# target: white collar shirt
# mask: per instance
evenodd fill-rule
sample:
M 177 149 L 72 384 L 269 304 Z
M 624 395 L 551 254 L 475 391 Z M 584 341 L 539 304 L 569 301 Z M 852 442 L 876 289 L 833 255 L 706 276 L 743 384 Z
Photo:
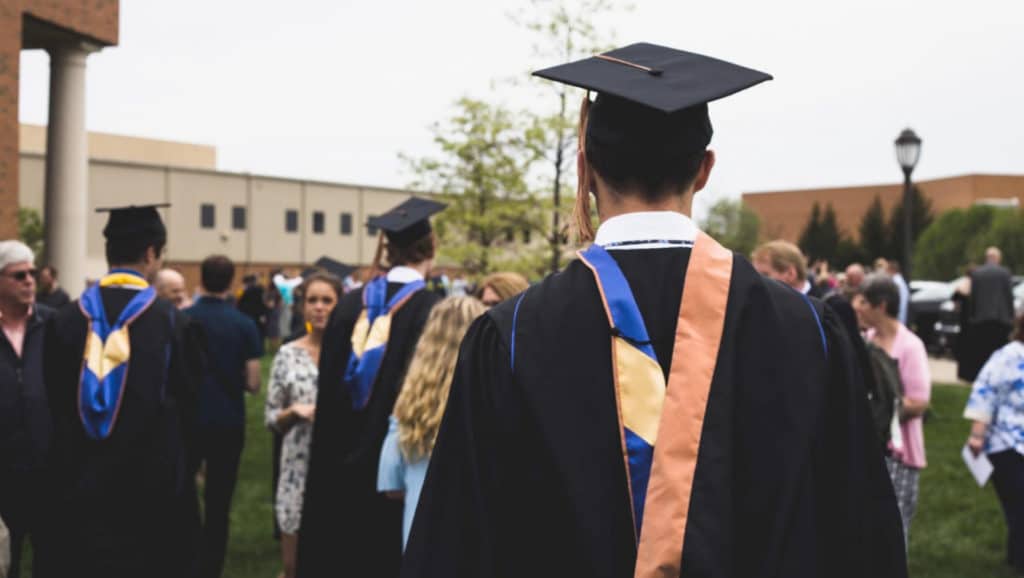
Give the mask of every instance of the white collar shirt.
M 672 211 L 651 211 L 628 213 L 610 218 L 600 225 L 596 233 L 594 243 L 608 250 L 630 250 L 672 247 L 692 247 L 699 230 L 694 221 L 684 214 Z
M 423 274 L 412 268 L 404 266 L 397 266 L 390 269 L 386 275 L 386 279 L 388 282 L 404 284 L 417 281 L 422 281 L 425 279 Z

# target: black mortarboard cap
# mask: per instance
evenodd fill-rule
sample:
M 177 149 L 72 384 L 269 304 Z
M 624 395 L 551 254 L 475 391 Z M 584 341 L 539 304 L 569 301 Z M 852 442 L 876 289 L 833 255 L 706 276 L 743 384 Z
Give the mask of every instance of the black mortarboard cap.
M 441 211 L 446 208 L 446 204 L 427 199 L 412 197 L 401 203 L 384 214 L 368 219 L 367 223 L 384 231 L 389 243 L 399 246 L 407 246 L 431 233 L 430 216 Z
M 771 79 L 768 74 L 707 56 L 647 43 L 637 43 L 596 56 L 534 72 L 537 76 L 608 95 L 671 114 L 696 105 L 705 104 Z
M 773 78 L 768 74 L 707 56 L 647 43 L 637 43 L 602 54 L 534 72 L 536 76 L 597 92 L 598 96 L 589 112 L 586 137 L 604 145 L 632 149 L 636 143 L 657 141 L 668 150 L 701 150 L 710 142 L 712 130 L 706 104 Z
M 168 203 L 119 207 L 112 207 L 96 208 L 97 213 L 109 213 L 108 221 L 103 230 L 104 237 L 109 241 L 119 241 L 135 239 L 151 239 L 166 238 L 166 229 L 157 209 L 169 207 Z
M 315 267 L 326 272 L 336 276 L 339 280 L 343 280 L 355 270 L 355 267 L 343 263 L 326 256 L 323 256 L 314 263 Z M 307 276 L 305 273 L 303 276 Z

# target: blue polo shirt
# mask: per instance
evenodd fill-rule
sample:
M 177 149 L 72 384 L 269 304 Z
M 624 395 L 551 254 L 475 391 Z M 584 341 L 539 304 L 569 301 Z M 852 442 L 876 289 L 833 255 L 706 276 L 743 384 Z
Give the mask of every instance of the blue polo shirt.
M 199 298 L 193 306 L 184 311 L 188 316 L 203 327 L 206 337 L 208 365 L 200 389 L 199 422 L 201 426 L 218 427 L 244 427 L 245 421 L 244 395 L 246 382 L 246 362 L 263 356 L 263 345 L 257 326 L 253 321 L 224 300 L 214 297 L 204 296 Z

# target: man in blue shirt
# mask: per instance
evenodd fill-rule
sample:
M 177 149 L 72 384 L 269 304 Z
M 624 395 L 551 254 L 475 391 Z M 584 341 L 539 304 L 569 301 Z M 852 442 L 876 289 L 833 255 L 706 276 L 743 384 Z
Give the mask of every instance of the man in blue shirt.
M 201 266 L 201 298 L 185 313 L 203 328 L 206 336 L 207 365 L 200 389 L 199 430 L 195 468 L 205 461 L 204 520 L 198 575 L 204 578 L 220 577 L 223 566 L 229 531 L 230 504 L 236 483 L 241 454 L 244 445 L 245 415 L 244 392 L 258 393 L 260 385 L 260 358 L 263 354 L 262 342 L 256 324 L 227 301 L 234 275 L 234 265 L 226 256 L 216 255 L 205 259 Z

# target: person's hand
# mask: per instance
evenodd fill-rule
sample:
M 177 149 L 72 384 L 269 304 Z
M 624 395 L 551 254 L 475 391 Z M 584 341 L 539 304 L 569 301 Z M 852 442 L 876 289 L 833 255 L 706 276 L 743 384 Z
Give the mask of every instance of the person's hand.
M 981 454 L 984 448 L 984 436 L 980 436 L 973 433 L 969 436 L 967 444 L 970 450 L 975 457 Z
M 314 419 L 316 408 L 315 404 L 294 404 L 291 408 L 293 414 L 300 420 L 312 422 Z

